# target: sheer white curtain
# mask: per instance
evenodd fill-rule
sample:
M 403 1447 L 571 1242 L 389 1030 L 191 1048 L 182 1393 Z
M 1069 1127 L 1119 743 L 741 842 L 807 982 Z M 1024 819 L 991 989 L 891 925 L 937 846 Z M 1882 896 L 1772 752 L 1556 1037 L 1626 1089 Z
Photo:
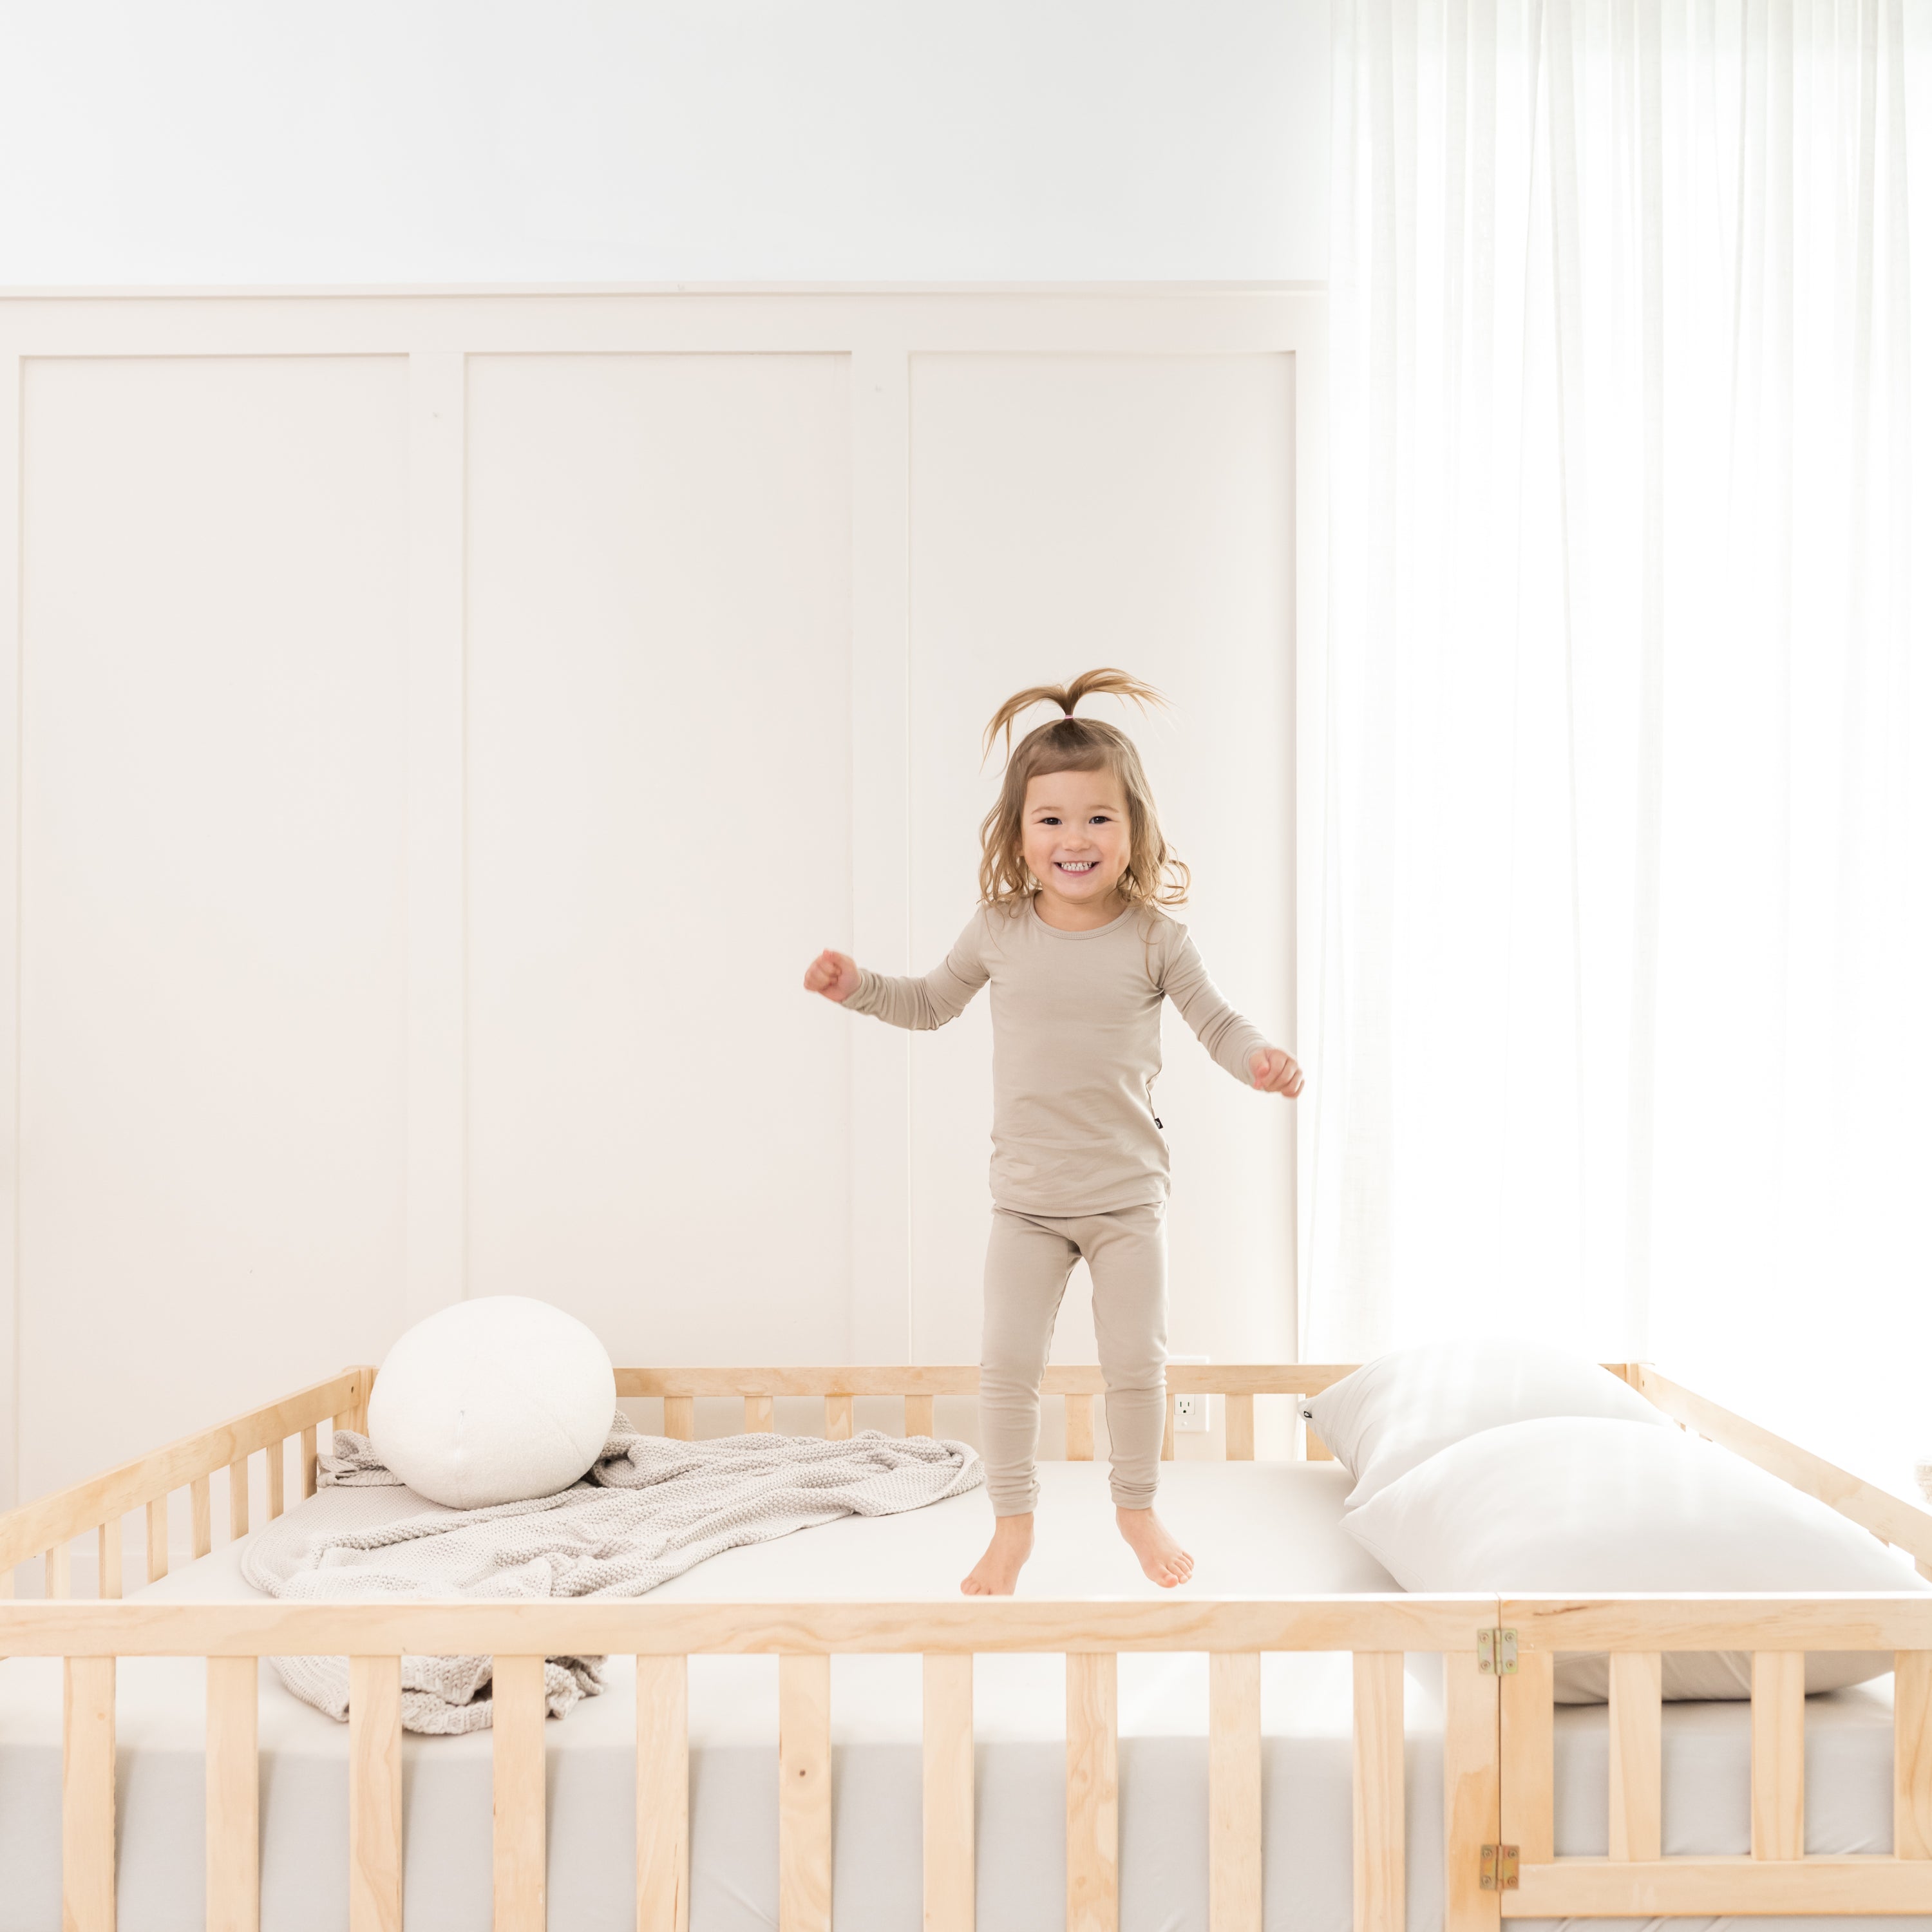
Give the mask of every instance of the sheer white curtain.
M 1330 631 L 1304 686 L 1304 1347 L 1322 1360 L 1447 1333 L 1503 1328 L 1615 1356 L 1646 1356 L 1902 1488 L 1912 1454 L 1932 1454 L 1932 0 L 1336 0 Z

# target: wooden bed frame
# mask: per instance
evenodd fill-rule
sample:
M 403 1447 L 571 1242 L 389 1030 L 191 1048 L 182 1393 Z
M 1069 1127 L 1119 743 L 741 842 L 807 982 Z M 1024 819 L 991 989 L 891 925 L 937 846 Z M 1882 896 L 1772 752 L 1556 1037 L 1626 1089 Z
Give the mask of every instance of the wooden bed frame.
M 973 1655 L 1058 1651 L 1066 1657 L 1066 1920 L 1070 1932 L 1112 1932 L 1118 1923 L 1117 1654 L 1125 1650 L 1210 1653 L 1209 1840 L 1211 1932 L 1260 1932 L 1263 1900 L 1260 1654 L 1274 1650 L 1352 1652 L 1354 1672 L 1354 1924 L 1357 1932 L 1405 1932 L 1403 1654 L 1437 1652 L 1444 1664 L 1445 1932 L 1497 1932 L 1506 1917 L 1932 1912 L 1932 1596 L 1514 1598 L 1414 1595 L 720 1605 L 582 1600 L 512 1604 L 121 1603 L 121 1521 L 145 1510 L 148 1580 L 166 1573 L 168 1496 L 187 1489 L 195 1556 L 213 1546 L 211 1478 L 226 1472 L 230 1536 L 248 1532 L 250 1459 L 266 1456 L 268 1514 L 281 1513 L 292 1447 L 299 1495 L 314 1493 L 318 1430 L 364 1426 L 374 1371 L 358 1367 L 0 1518 L 0 1580 L 22 1562 L 45 1560 L 49 1601 L 0 1603 L 0 1654 L 64 1659 L 62 1864 L 64 1932 L 111 1932 L 115 1923 L 115 1659 L 181 1654 L 207 1658 L 207 1922 L 211 1932 L 255 1932 L 259 1923 L 257 1660 L 266 1654 L 345 1654 L 350 1658 L 350 1928 L 391 1932 L 402 1926 L 400 1666 L 403 1654 L 491 1654 L 495 1660 L 494 1874 L 496 1932 L 542 1932 L 546 1908 L 543 1658 L 560 1652 L 636 1657 L 638 1932 L 686 1932 L 688 1904 L 686 1658 L 697 1653 L 777 1653 L 780 1676 L 779 1880 L 782 1932 L 830 1932 L 831 1866 L 830 1657 L 841 1652 L 922 1655 L 926 1932 L 970 1932 L 974 1923 Z M 1660 1653 L 1718 1648 L 1752 1651 L 1750 1856 L 1663 1858 L 1660 1851 Z M 1804 1652 L 1895 1651 L 1894 1853 L 1884 1857 L 1803 1855 Z M 619 1370 L 620 1396 L 662 1399 L 666 1432 L 688 1438 L 700 1397 L 742 1400 L 747 1430 L 771 1430 L 776 1397 L 822 1397 L 826 1436 L 850 1436 L 855 1398 L 899 1397 L 908 1433 L 931 1432 L 934 1398 L 975 1392 L 974 1368 Z M 1932 1570 L 1932 1517 L 1636 1364 L 1607 1364 L 1670 1417 L 1826 1502 Z M 1553 1856 L 1552 1659 L 1558 1650 L 1610 1652 L 1609 1857 Z M 1174 1394 L 1221 1394 L 1229 1458 L 1252 1459 L 1256 1396 L 1319 1394 L 1349 1365 L 1170 1366 L 1169 1457 Z M 1065 1398 L 1065 1454 L 1090 1460 L 1097 1368 L 1048 1368 L 1046 1391 Z M 70 1544 L 98 1538 L 101 1600 L 72 1600 Z

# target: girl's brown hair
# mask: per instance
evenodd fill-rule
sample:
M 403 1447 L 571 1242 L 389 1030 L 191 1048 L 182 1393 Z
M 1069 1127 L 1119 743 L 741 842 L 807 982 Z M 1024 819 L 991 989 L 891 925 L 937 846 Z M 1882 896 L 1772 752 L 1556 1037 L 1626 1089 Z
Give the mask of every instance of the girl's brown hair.
M 1022 823 L 1028 786 L 1031 778 L 1063 772 L 1108 770 L 1121 784 L 1127 809 L 1130 856 L 1116 890 L 1129 904 L 1167 907 L 1185 903 L 1189 869 L 1166 844 L 1142 762 L 1132 740 L 1111 723 L 1072 716 L 1081 699 L 1094 693 L 1120 697 L 1144 709 L 1167 702 L 1157 690 L 1122 670 L 1105 668 L 1086 672 L 1064 686 L 1036 686 L 1016 693 L 1000 706 L 986 730 L 983 752 L 989 755 L 995 738 L 1005 733 L 1009 753 L 999 797 L 981 826 L 982 856 L 978 878 L 984 904 L 1011 910 L 1039 889 L 1021 857 Z M 1022 712 L 1040 702 L 1058 705 L 1063 715 L 1033 730 L 1012 746 L 1012 723 Z

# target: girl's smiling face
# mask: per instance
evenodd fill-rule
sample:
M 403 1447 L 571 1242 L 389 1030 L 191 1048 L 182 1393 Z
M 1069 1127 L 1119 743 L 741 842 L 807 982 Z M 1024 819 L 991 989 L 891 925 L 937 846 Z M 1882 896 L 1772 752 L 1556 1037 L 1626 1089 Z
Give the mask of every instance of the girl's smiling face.
M 1131 856 L 1130 827 L 1124 788 L 1111 770 L 1066 771 L 1036 776 L 1028 782 L 1022 820 L 1022 855 L 1029 871 L 1041 885 L 1043 914 L 1058 911 L 1072 916 L 1067 923 L 1101 923 L 1119 911 L 1115 890 Z

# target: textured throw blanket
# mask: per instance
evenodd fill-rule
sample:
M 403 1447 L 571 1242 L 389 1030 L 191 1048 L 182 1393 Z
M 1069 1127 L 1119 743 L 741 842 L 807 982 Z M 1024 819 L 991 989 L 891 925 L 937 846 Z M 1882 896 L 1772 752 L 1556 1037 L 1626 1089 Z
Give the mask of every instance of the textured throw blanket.
M 242 1574 L 250 1585 L 278 1598 L 309 1601 L 462 1597 L 515 1598 L 638 1596 L 719 1552 L 851 1515 L 885 1516 L 922 1507 L 979 1486 L 983 1474 L 976 1453 L 964 1443 L 864 1432 L 844 1442 L 758 1433 L 689 1442 L 638 1434 L 620 1412 L 600 1459 L 583 1480 L 555 1496 L 478 1510 L 448 1510 L 416 1497 L 376 1459 L 364 1436 L 340 1430 L 319 1462 L 318 1496 L 301 1509 L 271 1522 L 246 1545 Z M 473 1656 L 404 1658 L 402 1714 L 405 1729 L 434 1734 L 473 1731 L 491 1723 L 490 1658 Z M 347 1718 L 350 1678 L 344 1657 L 273 1659 L 290 1690 L 340 1721 Z M 546 1697 L 553 1716 L 603 1689 L 602 1658 L 565 1656 L 546 1659 Z

